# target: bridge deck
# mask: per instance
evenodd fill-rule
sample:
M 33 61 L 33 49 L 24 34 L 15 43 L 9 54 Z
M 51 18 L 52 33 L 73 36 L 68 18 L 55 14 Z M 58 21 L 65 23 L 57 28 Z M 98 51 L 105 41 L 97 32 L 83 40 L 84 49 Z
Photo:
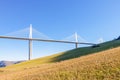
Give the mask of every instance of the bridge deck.
M 6 39 L 10 39 L 23 40 L 27 40 L 38 41 L 49 42 L 53 42 L 66 43 L 76 44 L 80 44 L 93 45 L 97 45 L 93 43 L 78 42 L 68 41 L 56 40 L 49 40 L 36 38 L 28 38 L 18 37 L 6 36 L 0 36 L 0 38 Z

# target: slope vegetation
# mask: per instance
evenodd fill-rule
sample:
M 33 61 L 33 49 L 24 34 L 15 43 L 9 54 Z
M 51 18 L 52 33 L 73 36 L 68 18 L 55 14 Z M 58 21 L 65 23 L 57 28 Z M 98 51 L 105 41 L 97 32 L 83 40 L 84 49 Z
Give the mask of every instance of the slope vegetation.
M 41 58 L 40 58 L 33 60 L 25 62 L 11 66 L 6 67 L 8 68 L 13 69 L 21 69 L 22 67 L 22 69 L 27 67 L 31 67 L 37 65 L 35 66 L 42 64 L 50 63 L 59 62 L 61 61 L 70 59 L 75 58 L 86 55 L 91 54 L 102 51 L 109 49 L 110 49 L 120 46 L 120 40 L 111 40 L 113 41 L 109 41 L 101 44 L 97 44 L 100 46 L 98 47 L 93 47 L 89 46 L 91 47 L 86 47 L 75 49 L 68 51 L 60 53 L 54 55 Z
M 24 70 L 17 71 L 13 71 L 1 72 L 0 80 L 119 80 L 120 78 L 120 47 L 116 48 L 100 52 L 95 54 L 84 56 L 77 58 L 69 60 L 63 61 L 57 63 L 47 64 L 43 64 L 36 66 L 28 68 L 22 69 Z
M 98 45 L 101 47 L 87 47 L 76 49 L 62 53 L 46 57 L 33 60 L 25 62 L 11 66 L 5 68 L 1 68 L 0 71 L 0 80 L 114 80 L 119 80 L 120 76 L 120 47 L 118 47 L 120 44 L 120 40 L 114 40 L 104 43 Z M 66 61 L 63 61 L 64 60 Z

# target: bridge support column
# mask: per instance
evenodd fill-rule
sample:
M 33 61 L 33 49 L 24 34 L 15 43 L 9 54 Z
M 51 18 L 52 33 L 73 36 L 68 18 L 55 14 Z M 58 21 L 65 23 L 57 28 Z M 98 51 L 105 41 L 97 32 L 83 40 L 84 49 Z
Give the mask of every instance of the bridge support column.
M 32 39 L 31 41 L 32 37 L 32 24 L 30 24 L 30 28 L 29 39 L 30 39 L 29 42 L 29 55 L 28 60 L 31 60 L 32 54 Z
M 76 50 L 78 47 L 78 43 L 75 43 Z
M 32 40 L 29 40 L 29 55 L 28 60 L 31 60 L 32 54 Z

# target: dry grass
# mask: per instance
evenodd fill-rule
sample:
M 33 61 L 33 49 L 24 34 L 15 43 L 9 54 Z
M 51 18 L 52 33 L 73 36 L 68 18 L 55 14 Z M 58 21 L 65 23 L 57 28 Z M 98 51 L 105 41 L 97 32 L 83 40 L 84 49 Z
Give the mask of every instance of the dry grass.
M 116 48 L 104 51 L 98 53 L 85 56 L 84 56 L 77 58 L 69 60 L 59 62 L 48 64 L 49 63 L 37 65 L 30 67 L 23 68 L 19 70 L 14 70 L 10 68 L 6 69 L 0 69 L 0 80 L 120 80 L 120 47 L 119 47 L 117 48 Z
M 58 62 L 66 60 L 75 58 L 83 56 L 90 54 L 92 54 L 98 52 L 99 52 L 110 49 L 120 46 L 120 40 L 114 40 L 106 42 L 98 45 L 101 47 L 94 47 L 94 48 L 90 46 L 91 47 L 84 47 L 76 49 L 75 49 L 68 51 L 60 53 L 45 57 L 36 59 L 35 60 L 31 60 L 26 62 L 22 62 L 22 63 L 6 67 L 5 69 L 9 70 L 13 70 L 11 71 L 16 70 L 14 71 L 19 70 L 21 70 L 22 68 L 22 70 L 27 68 L 36 66 L 40 66 L 40 64 L 45 64 Z

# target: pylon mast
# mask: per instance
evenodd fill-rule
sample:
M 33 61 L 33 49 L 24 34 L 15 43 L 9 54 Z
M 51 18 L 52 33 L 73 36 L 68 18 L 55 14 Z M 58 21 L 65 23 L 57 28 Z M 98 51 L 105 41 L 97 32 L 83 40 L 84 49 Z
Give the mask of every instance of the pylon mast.
M 29 39 L 29 55 L 28 60 L 31 60 L 32 54 L 32 39 L 31 41 L 32 37 L 32 24 L 30 24 L 29 37 L 30 41 Z
M 75 41 L 76 39 L 75 47 L 78 48 L 78 36 L 76 31 L 75 34 Z

